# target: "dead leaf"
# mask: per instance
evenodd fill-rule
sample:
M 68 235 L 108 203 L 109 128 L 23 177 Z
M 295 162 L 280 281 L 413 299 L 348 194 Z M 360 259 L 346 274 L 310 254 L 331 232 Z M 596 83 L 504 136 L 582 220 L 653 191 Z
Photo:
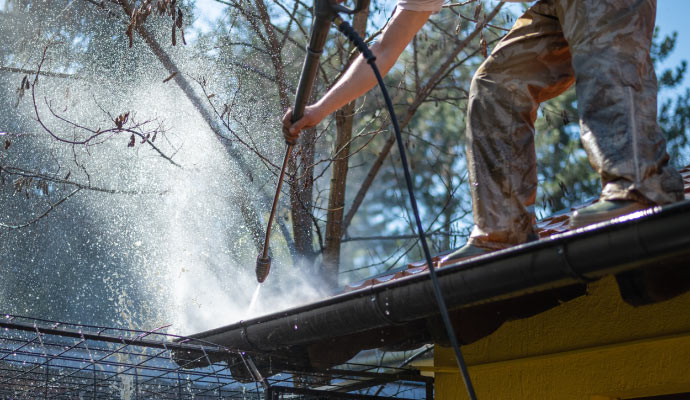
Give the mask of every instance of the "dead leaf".
M 479 17 L 482 10 L 482 4 L 480 1 L 475 8 L 474 17 L 473 19 L 478 22 L 479 21 Z
M 130 138 L 130 140 L 128 144 L 128 147 L 134 147 L 135 143 L 135 136 L 133 133 Z
M 9 139 L 6 139 L 4 145 L 4 149 L 6 150 L 10 147 L 11 143 Z
M 126 123 L 128 119 L 129 113 L 130 112 L 126 112 L 126 113 L 119 115 L 114 121 L 114 122 L 118 129 L 122 129 L 122 128 Z
M 172 30 L 172 45 L 175 46 L 176 46 L 176 27 L 174 22 L 173 21 Z
M 181 10 L 178 6 L 177 11 L 177 17 L 176 24 L 178 28 L 182 28 L 183 23 L 182 19 L 183 15 Z
M 71 175 L 71 171 L 68 171 L 68 172 L 65 177 L 64 180 L 68 180 Z
M 209 99 L 210 99 L 216 96 L 214 95 L 216 94 L 211 94 L 206 97 Z
M 568 125 L 570 122 L 569 117 L 566 110 L 562 110 L 562 117 L 563 123 L 564 125 Z
M 484 38 L 482 33 L 480 33 L 480 46 L 481 52 L 484 58 L 487 58 L 488 56 L 488 45 L 486 39 Z
M 21 191 L 23 184 L 23 177 L 18 177 L 13 183 L 15 189 L 15 193 L 21 192 Z
M 41 180 L 37 185 L 42 192 L 44 196 L 48 196 L 49 194 L 49 189 L 48 185 L 45 181 Z
M 157 3 L 157 8 L 159 15 L 163 15 L 166 11 L 167 6 L 165 3 L 165 2 L 159 0 Z

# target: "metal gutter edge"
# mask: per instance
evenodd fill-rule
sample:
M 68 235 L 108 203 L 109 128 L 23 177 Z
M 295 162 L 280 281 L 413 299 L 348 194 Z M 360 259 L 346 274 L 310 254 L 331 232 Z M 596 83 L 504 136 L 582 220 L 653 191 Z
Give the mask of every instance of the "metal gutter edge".
M 639 212 L 618 219 L 486 255 L 437 270 L 440 285 L 449 309 L 455 309 L 472 304 L 516 296 L 527 292 L 562 286 L 573 283 L 593 280 L 615 273 L 660 262 L 671 257 L 690 253 L 690 200 Z M 189 337 L 247 351 L 271 351 L 297 345 L 307 345 L 324 339 L 349 335 L 377 328 L 403 324 L 438 314 L 437 306 L 428 276 L 428 271 L 326 299 L 306 305 L 196 334 Z

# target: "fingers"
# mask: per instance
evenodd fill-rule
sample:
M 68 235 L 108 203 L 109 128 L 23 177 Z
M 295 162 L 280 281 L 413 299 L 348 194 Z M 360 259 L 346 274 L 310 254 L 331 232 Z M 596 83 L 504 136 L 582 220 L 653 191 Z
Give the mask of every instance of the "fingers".
M 309 119 L 304 116 L 303 117 L 294 123 L 290 126 L 290 132 L 294 134 L 298 134 L 304 129 L 311 127 L 311 123 L 310 125 L 308 120 Z
M 289 108 L 283 117 L 282 120 L 283 129 L 282 129 L 285 141 L 289 144 L 292 145 L 296 144 L 298 137 L 299 137 L 300 129 L 295 129 L 294 125 L 291 121 L 293 110 Z
M 299 132 L 296 134 L 291 133 L 290 130 L 284 127 L 283 132 L 284 138 L 287 144 L 291 145 L 295 145 L 297 143 L 299 136 Z
M 282 118 L 283 134 L 286 140 L 290 144 L 295 144 L 301 131 L 316 126 L 322 118 L 314 109 L 309 106 L 305 110 L 304 115 L 297 121 L 293 123 L 292 121 L 293 115 L 293 110 L 289 109 Z
M 284 129 L 286 128 L 290 128 L 290 127 L 292 124 L 291 120 L 293 112 L 292 108 L 289 108 L 286 112 L 282 118 L 282 124 Z

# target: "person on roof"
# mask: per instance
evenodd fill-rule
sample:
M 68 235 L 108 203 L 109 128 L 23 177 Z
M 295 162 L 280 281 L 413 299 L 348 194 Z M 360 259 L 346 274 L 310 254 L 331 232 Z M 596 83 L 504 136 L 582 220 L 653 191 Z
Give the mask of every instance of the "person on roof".
M 656 122 L 657 82 L 650 54 L 656 11 L 656 0 L 540 0 L 530 7 L 518 20 L 475 73 L 470 88 L 467 115 L 467 161 L 473 205 L 474 226 L 468 243 L 444 259 L 458 260 L 536 240 L 534 206 L 537 189 L 536 157 L 534 139 L 534 123 L 540 103 L 555 97 L 576 84 L 582 142 L 592 166 L 601 176 L 602 190 L 599 202 L 577 211 L 571 219 L 571 229 L 607 220 L 655 205 L 683 200 L 683 184 L 679 173 L 670 166 L 664 138 Z M 303 118 L 291 125 L 291 110 L 283 116 L 283 132 L 287 140 L 294 140 L 301 130 L 318 124 L 323 118 L 371 89 L 377 81 L 361 55 L 337 83 L 316 103 L 306 108 Z M 432 14 L 440 10 L 443 0 L 399 0 L 397 9 L 379 41 L 371 46 L 382 74 L 388 72 L 403 50 Z

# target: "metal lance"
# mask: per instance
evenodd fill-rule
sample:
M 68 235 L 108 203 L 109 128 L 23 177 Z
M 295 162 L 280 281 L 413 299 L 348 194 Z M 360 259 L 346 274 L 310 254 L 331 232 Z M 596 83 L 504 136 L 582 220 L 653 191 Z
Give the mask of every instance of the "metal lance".
M 327 0 L 315 0 L 313 10 L 313 21 L 310 33 L 310 39 L 297 90 L 291 121 L 293 123 L 302 118 L 307 103 L 309 99 L 319 66 L 319 60 L 329 33 L 331 22 L 338 16 L 338 12 L 353 14 L 368 6 L 369 0 L 360 0 L 354 10 L 338 5 L 336 2 Z M 256 276 L 259 283 L 263 283 L 269 274 L 272 259 L 269 255 L 269 244 L 271 229 L 277 206 L 289 158 L 296 142 L 286 141 L 287 147 L 272 206 L 267 226 L 262 255 L 257 258 L 256 269 Z

